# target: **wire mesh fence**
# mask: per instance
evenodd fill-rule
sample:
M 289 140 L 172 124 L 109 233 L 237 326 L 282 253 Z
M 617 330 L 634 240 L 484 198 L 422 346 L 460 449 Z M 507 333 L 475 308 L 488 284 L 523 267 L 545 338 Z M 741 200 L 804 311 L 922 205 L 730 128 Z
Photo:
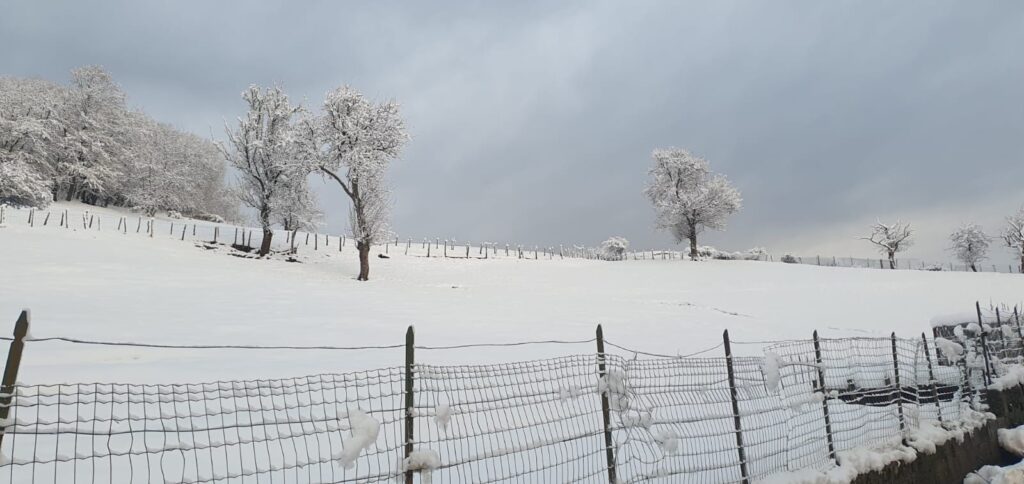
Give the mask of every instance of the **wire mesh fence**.
M 603 335 L 597 334 L 598 352 L 519 362 L 481 365 L 451 365 L 417 362 L 410 330 L 405 367 L 282 379 L 158 385 L 103 383 L 28 384 L 5 380 L 0 402 L 0 481 L 57 483 L 172 482 L 425 482 L 665 482 L 728 483 L 751 482 L 783 471 L 831 469 L 855 448 L 901 445 L 914 430 L 927 423 L 956 423 L 971 403 L 978 409 L 986 379 L 998 378 L 1021 353 L 1021 338 L 1005 338 L 997 344 L 986 341 L 977 351 L 993 350 L 988 364 L 953 356 L 941 338 L 844 338 L 767 342 L 761 356 L 733 356 L 728 339 L 712 349 L 723 356 L 663 357 L 626 351 L 605 352 Z M 963 338 L 963 353 L 972 353 L 970 338 Z

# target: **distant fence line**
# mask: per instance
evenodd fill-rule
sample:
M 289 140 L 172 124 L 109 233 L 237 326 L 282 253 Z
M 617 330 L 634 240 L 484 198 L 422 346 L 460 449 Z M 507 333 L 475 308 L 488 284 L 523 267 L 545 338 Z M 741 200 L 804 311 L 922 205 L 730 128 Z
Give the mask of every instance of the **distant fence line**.
M 421 257 L 463 259 L 515 258 L 529 260 L 576 259 L 608 260 L 608 256 L 599 249 L 582 245 L 557 245 L 547 246 L 486 242 L 472 243 L 443 238 L 403 238 L 395 236 L 387 242 L 374 245 L 376 249 L 388 257 L 392 252 Z M 132 216 L 124 215 L 118 217 L 114 230 L 125 234 L 134 233 L 153 237 L 162 233 L 176 239 L 226 245 L 245 252 L 254 252 L 253 235 L 255 231 L 258 246 L 262 236 L 260 229 L 223 223 L 200 223 L 174 219 L 164 220 L 138 215 Z M 343 252 L 352 237 L 348 235 L 331 235 L 298 230 L 279 230 L 275 230 L 275 251 L 297 253 L 300 248 L 316 251 L 332 251 Z M 829 256 L 795 256 L 777 257 L 772 254 L 764 254 L 754 258 L 730 257 L 731 260 L 752 260 L 832 267 L 880 269 L 889 269 L 888 260 L 884 259 Z M 29 209 L 25 223 L 33 227 L 53 223 L 58 227 L 70 228 L 73 223 L 85 230 L 103 230 L 102 216 L 85 211 L 71 213 L 66 209 L 57 212 Z M 895 259 L 896 270 L 922 270 L 971 272 L 970 266 L 951 262 L 931 262 L 915 259 Z M 688 250 L 628 250 L 619 257 L 625 260 L 683 260 L 688 258 Z M 1010 263 L 1005 266 L 997 264 L 977 264 L 978 272 L 1019 273 L 1019 268 Z M 7 220 L 6 207 L 0 204 L 0 224 Z M 76 215 L 76 222 L 71 221 L 72 215 Z M 164 227 L 157 228 L 159 221 Z M 43 217 L 41 222 L 35 219 Z
M 49 338 L 26 341 L 171 348 L 341 350 L 405 347 L 405 362 L 390 368 L 289 378 L 178 384 L 63 383 L 35 385 L 16 381 L 29 324 L 27 313 L 22 313 L 15 327 L 0 394 L 0 474 L 15 482 L 338 482 L 634 482 L 685 477 L 688 483 L 747 483 L 783 471 L 832 469 L 848 450 L 864 446 L 905 444 L 923 425 L 955 425 L 984 400 L 983 389 L 1024 355 L 1019 317 L 983 316 L 979 305 L 977 321 L 962 321 L 918 338 L 841 338 L 759 342 L 763 356 L 734 356 L 728 330 L 720 344 L 687 357 L 660 357 L 607 342 L 599 325 L 594 338 L 502 344 L 595 344 L 595 351 L 545 359 L 495 364 L 447 365 L 424 362 L 419 351 L 489 345 L 418 346 L 411 326 L 403 344 L 359 347 L 308 347 L 150 344 Z M 948 336 L 961 342 L 962 358 L 951 357 Z M 606 351 L 606 344 L 622 349 L 622 354 Z

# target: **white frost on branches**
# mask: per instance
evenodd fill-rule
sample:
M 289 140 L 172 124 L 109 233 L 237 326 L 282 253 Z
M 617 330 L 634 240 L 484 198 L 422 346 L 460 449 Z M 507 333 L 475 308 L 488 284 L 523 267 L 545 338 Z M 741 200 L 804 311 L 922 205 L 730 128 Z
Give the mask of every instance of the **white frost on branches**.
M 649 171 L 651 179 L 645 191 L 657 212 L 657 228 L 671 231 L 677 242 L 690 241 L 690 255 L 692 259 L 698 259 L 697 235 L 705 229 L 724 230 L 728 216 L 738 211 L 743 206 L 740 194 L 723 175 L 712 173 L 706 160 L 679 148 L 653 150 L 654 165 Z
M 398 157 L 408 137 L 397 103 L 390 101 L 376 103 L 366 99 L 359 91 L 344 85 L 328 93 L 322 106 L 323 112 L 319 117 L 306 116 L 298 122 L 301 152 L 300 157 L 310 164 L 310 168 L 335 181 L 351 201 L 350 224 L 360 257 L 360 280 L 369 280 L 369 253 L 371 245 L 389 237 L 388 215 L 391 204 L 391 193 L 386 180 L 386 172 L 392 160 Z
M 991 238 L 985 234 L 980 226 L 976 224 L 964 224 L 950 235 L 951 247 L 956 257 L 965 264 L 969 266 L 973 271 L 977 271 L 977 264 L 986 258 L 990 246 Z
M 43 207 L 52 200 L 77 198 L 87 203 L 136 207 L 150 213 L 161 210 L 172 210 L 195 216 L 215 214 L 233 219 L 237 205 L 226 196 L 224 177 L 226 167 L 213 142 L 157 122 L 143 113 L 128 108 L 125 95 L 109 73 L 96 65 L 73 70 L 72 81 L 66 86 L 42 80 L 0 77 L 0 203 Z
M 896 269 L 895 254 L 903 251 L 910 247 L 913 243 L 912 237 L 913 231 L 909 223 L 905 224 L 898 220 L 892 224 L 885 224 L 879 221 L 872 225 L 870 235 L 861 238 L 874 244 L 880 252 L 888 257 L 891 269 Z
M 258 219 L 263 231 L 263 238 L 258 255 L 266 255 L 269 251 L 273 233 L 271 227 L 275 218 L 305 186 L 309 169 L 297 153 L 297 145 L 292 119 L 302 109 L 290 103 L 288 97 L 280 87 L 263 89 L 253 84 L 241 95 L 250 108 L 244 118 L 239 118 L 237 129 L 226 128 L 229 143 L 220 145 L 226 160 L 239 174 L 238 194 L 241 201 L 256 210 Z
M 620 236 L 613 236 L 601 243 L 601 250 L 603 257 L 607 260 L 623 260 L 629 245 L 628 240 Z
M 1024 207 L 1021 207 L 1017 212 L 1006 219 L 1006 226 L 1002 233 L 1002 237 L 1008 248 L 1012 250 L 1019 259 L 1021 272 L 1024 273 Z

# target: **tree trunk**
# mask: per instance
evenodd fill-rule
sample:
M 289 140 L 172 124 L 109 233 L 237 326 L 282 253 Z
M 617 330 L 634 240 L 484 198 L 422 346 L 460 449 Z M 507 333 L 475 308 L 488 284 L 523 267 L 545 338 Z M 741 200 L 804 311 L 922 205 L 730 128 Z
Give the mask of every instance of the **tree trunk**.
M 65 200 L 67 201 L 71 201 L 75 193 L 76 189 L 76 184 L 73 180 L 68 188 L 68 189 Z
M 690 258 L 695 261 L 699 258 L 696 233 L 692 230 L 689 238 L 690 244 Z
M 970 268 L 973 272 L 977 272 L 977 268 L 975 264 L 971 263 L 973 264 L 970 264 Z
M 368 281 L 369 277 L 369 264 L 370 244 L 362 241 L 356 242 L 359 255 L 360 271 L 357 280 L 362 281 Z
M 258 255 L 262 257 L 268 254 L 270 250 L 273 235 L 273 231 L 269 229 L 263 229 L 263 235 L 261 245 L 259 250 Z
M 896 269 L 895 254 L 895 252 L 889 250 L 888 255 L 890 269 Z
M 1021 256 L 1020 273 L 1023 274 L 1024 274 L 1024 254 L 1023 252 Z

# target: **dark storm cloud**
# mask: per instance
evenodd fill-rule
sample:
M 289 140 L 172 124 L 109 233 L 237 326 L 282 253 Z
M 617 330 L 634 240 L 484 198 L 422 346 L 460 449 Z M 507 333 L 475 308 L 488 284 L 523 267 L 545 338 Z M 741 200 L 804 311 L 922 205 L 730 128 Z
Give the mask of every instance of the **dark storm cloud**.
M 0 73 L 65 80 L 72 66 L 104 64 L 126 88 L 133 103 L 156 117 L 205 135 L 220 136 L 223 121 L 241 114 L 240 91 L 250 83 L 282 83 L 295 98 L 317 104 L 326 90 L 347 82 L 375 98 L 394 98 L 401 102 L 414 138 L 395 170 L 395 227 L 399 234 L 546 244 L 595 242 L 619 233 L 640 246 L 663 246 L 668 238 L 651 230 L 653 215 L 641 193 L 652 147 L 678 145 L 705 156 L 742 190 L 747 206 L 726 231 L 709 239 L 734 249 L 770 243 L 776 250 L 799 250 L 830 237 L 849 238 L 828 228 L 869 218 L 926 214 L 941 233 L 962 220 L 940 216 L 943 210 L 980 203 L 1006 211 L 1024 201 L 1018 182 L 1024 175 L 1024 4 L 1017 2 L 561 2 L 348 2 L 129 2 L 115 3 L 15 1 L 0 16 Z M 329 185 L 320 192 L 335 231 L 344 226 L 344 200 Z

